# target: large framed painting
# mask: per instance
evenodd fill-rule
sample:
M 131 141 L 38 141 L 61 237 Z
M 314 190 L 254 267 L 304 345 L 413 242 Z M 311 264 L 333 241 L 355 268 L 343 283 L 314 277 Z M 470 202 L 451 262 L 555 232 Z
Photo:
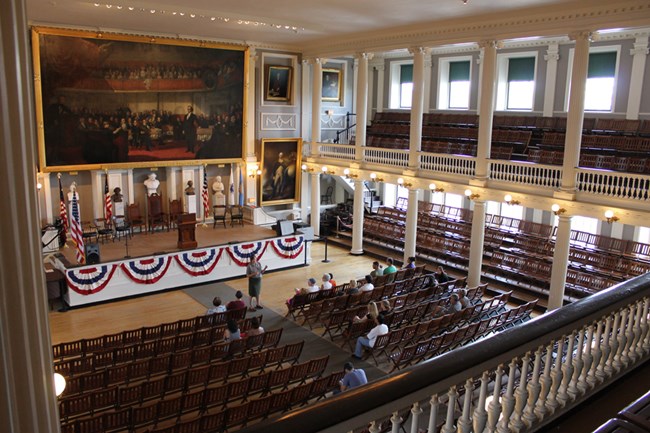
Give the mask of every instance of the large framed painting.
M 261 204 L 263 206 L 298 202 L 300 197 L 300 175 L 302 139 L 298 138 L 288 139 L 262 139 L 262 173 L 260 178 Z
M 322 101 L 336 102 L 340 102 L 342 97 L 342 71 L 338 69 L 322 69 Z
M 290 101 L 291 97 L 292 73 L 292 68 L 288 66 L 278 66 L 268 65 L 266 69 L 266 85 L 265 100 L 270 101 Z
M 46 171 L 142 167 L 238 162 L 243 159 L 246 89 L 244 84 L 248 66 L 247 47 L 186 40 L 34 27 L 32 31 L 32 40 L 40 169 Z

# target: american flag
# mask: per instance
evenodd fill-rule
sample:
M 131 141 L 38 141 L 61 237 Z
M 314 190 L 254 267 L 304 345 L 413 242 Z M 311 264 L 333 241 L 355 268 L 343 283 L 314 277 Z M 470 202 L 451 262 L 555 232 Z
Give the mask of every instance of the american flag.
M 112 217 L 112 202 L 111 197 L 109 191 L 108 180 L 108 176 L 106 176 L 105 183 L 104 194 L 105 192 L 105 220 L 107 224 L 111 221 Z
M 203 174 L 202 196 L 203 205 L 204 211 L 204 216 L 210 215 L 209 214 L 209 209 L 210 211 L 209 202 L 208 187 L 207 174 L 205 168 Z
M 60 214 L 59 216 L 63 226 L 64 234 L 68 231 L 69 227 L 68 223 L 67 210 L 61 183 L 60 175 L 59 173 L 58 180 L 59 184 L 60 200 Z
M 72 195 L 71 206 L 71 220 L 70 225 L 71 239 L 75 242 L 76 246 L 76 257 L 79 264 L 85 264 L 85 257 L 83 237 L 83 233 L 80 220 L 80 214 L 77 197 L 77 192 L 73 191 Z
M 243 178 L 243 173 L 242 166 L 240 165 L 238 166 L 239 172 L 239 183 L 238 187 L 239 195 L 239 205 L 242 206 L 244 205 L 244 199 Z

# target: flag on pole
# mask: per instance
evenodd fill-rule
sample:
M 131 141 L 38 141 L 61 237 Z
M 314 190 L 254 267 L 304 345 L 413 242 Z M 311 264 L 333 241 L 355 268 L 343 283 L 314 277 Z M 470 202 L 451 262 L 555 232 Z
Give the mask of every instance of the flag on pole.
M 108 181 L 108 175 L 106 175 L 105 182 L 105 186 L 104 190 L 105 196 L 105 220 L 107 224 L 112 220 L 112 202 L 109 190 Z
M 239 183 L 238 187 L 239 195 L 239 204 L 240 206 L 244 206 L 244 200 L 243 179 L 243 173 L 242 166 L 238 164 L 239 174 Z
M 71 216 L 70 227 L 71 237 L 76 245 L 76 257 L 79 264 L 85 264 L 85 257 L 83 237 L 83 233 L 80 220 L 80 213 L 78 205 L 77 193 L 74 189 L 72 193 L 71 210 Z
M 209 215 L 210 208 L 209 203 L 208 185 L 207 174 L 205 167 L 203 173 L 202 197 L 204 212 L 204 218 Z
M 68 232 L 69 228 L 67 213 L 67 209 L 65 201 L 61 183 L 60 175 L 59 173 L 58 177 L 60 197 L 60 213 L 59 217 L 62 223 L 63 227 L 64 234 Z
M 230 184 L 229 189 L 228 204 L 230 205 L 234 205 L 235 203 L 235 189 L 234 182 L 233 165 L 235 165 L 231 163 L 230 166 L 230 181 L 229 179 Z

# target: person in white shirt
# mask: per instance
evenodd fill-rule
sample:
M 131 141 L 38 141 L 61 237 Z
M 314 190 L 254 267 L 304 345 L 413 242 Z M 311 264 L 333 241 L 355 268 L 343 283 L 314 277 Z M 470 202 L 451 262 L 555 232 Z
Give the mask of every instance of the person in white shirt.
M 323 290 L 328 290 L 332 288 L 332 285 L 330 281 L 331 279 L 330 275 L 328 273 L 324 273 L 322 277 L 322 283 L 320 289 Z
M 377 337 L 387 334 L 389 330 L 388 326 L 385 324 L 385 320 L 384 316 L 379 316 L 374 318 L 376 326 L 368 333 L 367 337 L 358 337 L 356 344 L 355 351 L 353 355 L 354 358 L 361 359 L 362 357 L 362 352 L 364 347 L 372 348 L 375 344 Z
M 213 307 L 207 310 L 206 315 L 207 315 L 224 312 L 226 311 L 226 307 L 222 304 L 220 297 L 215 297 L 213 300 Z
M 320 287 L 317 285 L 316 280 L 315 278 L 309 278 L 307 281 L 307 287 L 298 289 L 300 288 L 295 289 L 296 294 L 303 294 L 312 293 L 320 291 Z
M 362 292 L 372 291 L 374 288 L 374 286 L 372 282 L 373 281 L 371 276 L 370 275 L 366 275 L 365 277 L 366 283 L 361 286 L 359 290 Z

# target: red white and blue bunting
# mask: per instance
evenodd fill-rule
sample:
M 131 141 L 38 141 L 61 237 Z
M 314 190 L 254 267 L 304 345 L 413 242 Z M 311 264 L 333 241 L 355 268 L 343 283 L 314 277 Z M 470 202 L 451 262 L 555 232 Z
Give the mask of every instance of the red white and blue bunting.
M 235 263 L 240 266 L 246 266 L 250 261 L 251 257 L 256 256 L 259 261 L 264 253 L 268 245 L 266 241 L 259 241 L 255 242 L 226 247 L 230 256 Z
M 288 259 L 293 259 L 299 256 L 302 252 L 304 248 L 304 237 L 290 237 L 286 238 L 280 238 L 266 241 L 271 244 L 276 253 L 281 257 Z
M 67 270 L 66 274 L 68 287 L 77 293 L 83 295 L 90 295 L 98 292 L 105 288 L 108 283 L 111 279 L 117 267 L 116 263 L 98 266 L 88 267 Z
M 211 273 L 220 259 L 224 249 L 219 247 L 218 252 L 216 248 L 211 248 L 206 250 L 182 253 L 175 256 L 175 258 L 179 266 L 188 274 L 192 276 L 199 276 Z
M 153 284 L 160 280 L 164 276 L 168 269 L 171 262 L 171 256 L 165 257 L 157 257 L 132 261 L 120 264 L 123 270 L 134 282 L 142 284 Z

